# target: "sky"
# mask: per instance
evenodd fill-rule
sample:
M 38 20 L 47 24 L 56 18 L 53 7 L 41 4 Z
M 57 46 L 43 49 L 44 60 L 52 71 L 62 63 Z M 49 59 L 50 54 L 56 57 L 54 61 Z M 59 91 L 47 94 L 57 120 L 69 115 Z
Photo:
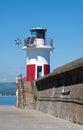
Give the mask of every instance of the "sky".
M 52 38 L 53 40 L 53 44 L 54 48 L 53 52 L 50 53 L 50 58 L 51 72 L 56 68 L 57 68 L 65 64 L 75 60 L 83 56 L 83 0 L 0 0 L 0 82 L 12 82 L 16 80 L 16 75 L 17 77 L 21 73 L 24 77 L 26 74 L 26 52 L 22 50 L 24 40 L 30 33 L 29 29 L 37 27 L 46 28 L 47 30 L 46 37 L 48 38 Z M 23 43 L 19 46 L 18 47 L 15 43 L 15 39 L 17 39 L 17 37 L 22 40 L 20 41 Z

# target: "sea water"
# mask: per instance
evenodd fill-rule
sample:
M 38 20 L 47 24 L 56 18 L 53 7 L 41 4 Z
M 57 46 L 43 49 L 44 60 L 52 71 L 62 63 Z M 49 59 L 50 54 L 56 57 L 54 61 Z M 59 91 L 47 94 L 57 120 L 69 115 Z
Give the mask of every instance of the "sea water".
M 0 107 L 2 105 L 6 105 L 10 106 L 11 105 L 15 106 L 16 102 L 16 96 L 0 96 Z

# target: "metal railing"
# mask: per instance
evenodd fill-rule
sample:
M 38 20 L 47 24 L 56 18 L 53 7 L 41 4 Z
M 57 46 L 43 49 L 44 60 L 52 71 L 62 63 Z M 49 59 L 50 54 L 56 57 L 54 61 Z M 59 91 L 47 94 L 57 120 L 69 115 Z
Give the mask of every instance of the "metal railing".
M 33 43 L 32 42 L 30 43 L 30 41 L 27 40 L 26 38 L 24 39 L 24 46 L 30 47 L 30 46 L 37 46 L 37 41 L 36 41 L 36 38 L 35 37 Z M 53 39 L 44 39 L 44 46 L 50 46 L 53 47 Z M 30 39 L 31 40 L 31 39 Z

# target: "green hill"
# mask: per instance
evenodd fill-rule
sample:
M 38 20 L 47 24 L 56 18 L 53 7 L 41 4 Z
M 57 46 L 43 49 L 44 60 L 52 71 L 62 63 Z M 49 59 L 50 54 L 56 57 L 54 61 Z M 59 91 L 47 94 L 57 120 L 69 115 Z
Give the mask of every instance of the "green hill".
M 10 82 L 6 83 L 0 83 L 0 95 L 15 95 L 16 93 L 16 84 L 17 83 L 13 82 L 8 83 Z

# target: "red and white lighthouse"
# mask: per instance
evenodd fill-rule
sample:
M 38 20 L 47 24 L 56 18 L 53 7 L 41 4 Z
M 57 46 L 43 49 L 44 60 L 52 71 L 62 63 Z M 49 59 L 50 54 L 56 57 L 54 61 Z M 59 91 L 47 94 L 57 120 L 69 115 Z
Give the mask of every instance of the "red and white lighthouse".
M 32 81 L 49 73 L 50 73 L 50 51 L 53 50 L 53 40 L 51 39 L 48 41 L 47 42 L 46 35 L 46 31 L 48 30 L 41 28 L 34 28 L 30 29 L 30 36 L 26 37 L 28 38 L 24 40 L 24 44 L 23 49 L 24 50 L 27 52 L 26 69 L 26 80 L 28 81 Z

